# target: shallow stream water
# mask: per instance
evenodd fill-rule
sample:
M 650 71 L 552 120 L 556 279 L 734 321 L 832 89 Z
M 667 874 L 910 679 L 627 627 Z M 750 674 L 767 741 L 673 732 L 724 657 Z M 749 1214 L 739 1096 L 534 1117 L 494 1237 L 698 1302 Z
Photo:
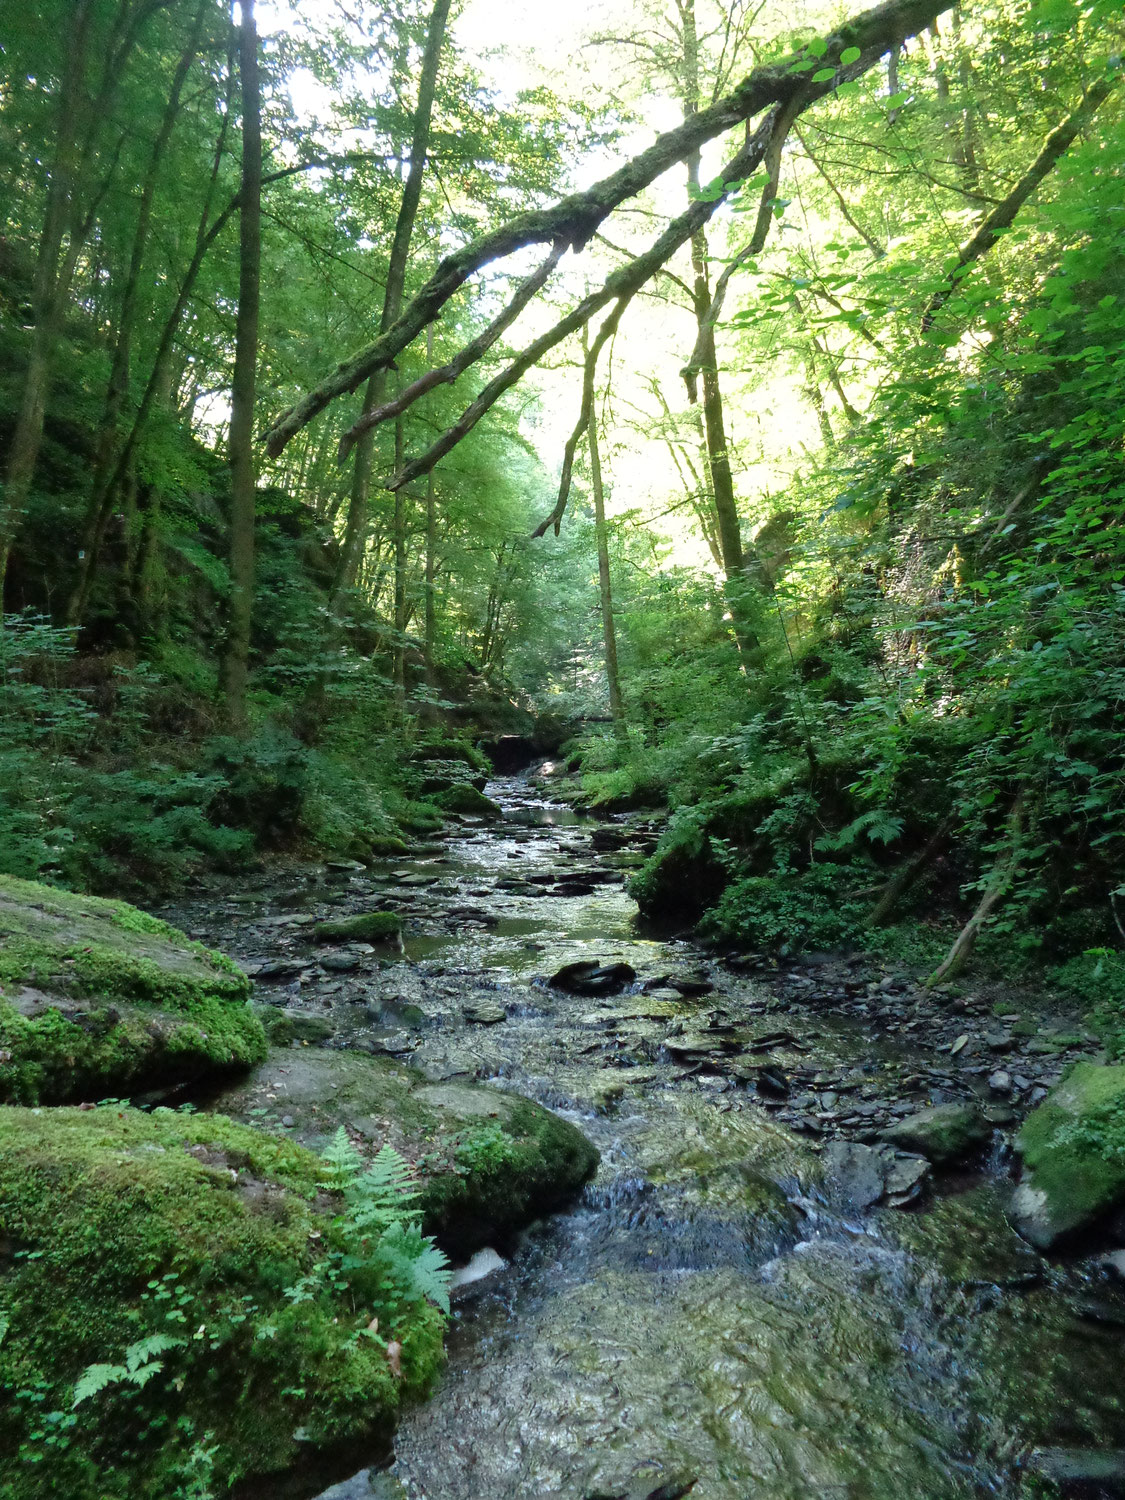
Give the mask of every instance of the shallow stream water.
M 929 1500 L 1039 1494 L 1027 1467 L 1033 1449 L 1125 1447 L 1121 1373 L 1125 1335 L 1092 1268 L 1045 1263 L 1012 1234 L 1003 1218 L 1003 1163 L 942 1183 L 906 1210 L 853 1208 L 823 1180 L 819 1143 L 783 1129 L 737 1073 L 693 1060 L 683 1040 L 706 1023 L 783 1031 L 768 1060 L 862 1078 L 871 1047 L 859 1027 L 782 1005 L 761 983 L 722 966 L 686 939 L 644 934 L 622 883 L 649 835 L 625 820 L 608 829 L 555 804 L 516 777 L 488 787 L 507 812 L 502 824 L 463 823 L 459 832 L 373 872 L 337 868 L 178 909 L 171 916 L 258 966 L 265 998 L 331 1016 L 338 1044 L 396 1053 L 436 1078 L 473 1077 L 528 1094 L 577 1122 L 602 1151 L 599 1174 L 574 1207 L 499 1250 L 508 1268 L 467 1288 L 455 1305 L 447 1370 L 433 1399 L 402 1422 L 390 1471 L 361 1475 L 329 1493 L 337 1500 L 517 1500 L 691 1494 L 694 1500 Z M 405 953 L 394 961 L 360 953 L 327 969 L 301 949 L 307 915 L 380 894 L 408 900 Z M 622 991 L 591 999 L 547 985 L 559 966 L 583 959 L 629 963 L 638 977 Z M 505 1018 L 491 1025 L 468 1019 L 485 1001 Z

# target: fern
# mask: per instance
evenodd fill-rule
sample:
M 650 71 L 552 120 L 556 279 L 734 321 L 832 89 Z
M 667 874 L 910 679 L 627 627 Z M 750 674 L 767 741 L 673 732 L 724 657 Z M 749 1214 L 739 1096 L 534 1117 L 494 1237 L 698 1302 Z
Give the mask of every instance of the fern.
M 86 1368 L 76 1383 L 72 1409 L 76 1409 L 80 1404 L 113 1384 L 117 1384 L 128 1377 L 128 1371 L 124 1366 L 101 1363 L 95 1363 Z
M 875 808 L 863 813 L 836 834 L 826 834 L 817 840 L 815 846 L 819 850 L 837 852 L 852 847 L 862 832 L 870 842 L 891 843 L 902 833 L 903 819 L 883 808 Z
M 72 1410 L 93 1396 L 113 1385 L 128 1384 L 141 1389 L 164 1368 L 163 1361 L 152 1357 L 183 1345 L 184 1340 L 157 1332 L 127 1347 L 124 1356 L 125 1364 L 94 1363 L 85 1369 L 76 1383 L 72 1406 Z
M 414 1215 L 418 1189 L 402 1156 L 390 1144 L 384 1144 L 366 1171 L 344 1189 L 348 1204 L 346 1220 L 349 1227 L 358 1231 L 381 1230 L 404 1223 Z
M 406 1160 L 389 1144 L 384 1144 L 365 1171 L 359 1154 L 342 1126 L 322 1154 L 328 1184 L 344 1194 L 346 1209 L 335 1222 L 346 1248 L 345 1253 L 320 1264 L 285 1293 L 293 1304 L 312 1299 L 325 1281 L 343 1274 L 359 1297 L 376 1303 L 381 1315 L 396 1317 L 408 1306 L 428 1299 L 448 1315 L 450 1270 L 445 1256 L 421 1230 L 417 1205 L 419 1191 Z
M 341 1125 L 329 1145 L 322 1154 L 322 1160 L 325 1165 L 328 1186 L 334 1190 L 343 1191 L 354 1183 L 362 1171 L 362 1158 L 347 1134 L 345 1127 Z

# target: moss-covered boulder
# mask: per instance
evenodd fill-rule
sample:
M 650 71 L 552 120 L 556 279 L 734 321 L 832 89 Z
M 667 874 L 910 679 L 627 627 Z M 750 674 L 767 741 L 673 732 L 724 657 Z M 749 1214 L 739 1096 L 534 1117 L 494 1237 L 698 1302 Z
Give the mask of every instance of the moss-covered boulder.
M 199 945 L 174 928 L 126 904 L 73 894 L 40 884 L 0 876 L 0 1103 L 44 1103 L 92 1099 L 189 1079 L 208 1072 L 250 1066 L 266 1054 L 263 1026 L 248 1004 L 250 981 L 230 960 Z
M 1012 1200 L 1011 1217 L 1021 1234 L 1040 1249 L 1050 1248 L 1058 1241 L 1091 1224 L 1125 1200 L 1125 1067 L 1078 1063 L 1024 1123 L 1015 1144 L 1023 1160 L 1022 1176 Z
M 428 1303 L 388 1304 L 376 1285 L 348 1279 L 334 1193 L 326 1192 L 324 1164 L 298 1145 L 215 1116 L 140 1111 L 109 1105 L 88 1109 L 0 1109 L 0 1448 L 0 1498 L 30 1500 L 49 1495 L 75 1500 L 166 1500 L 173 1496 L 224 1494 L 238 1479 L 274 1474 L 313 1448 L 342 1452 L 362 1442 L 369 1453 L 390 1436 L 401 1404 L 426 1392 L 441 1361 L 442 1319 Z
M 359 913 L 348 917 L 319 922 L 314 926 L 312 934 L 314 940 L 327 943 L 357 941 L 373 943 L 397 943 L 401 936 L 404 921 L 400 913 L 381 910 Z
M 421 1072 L 388 1059 L 338 1052 L 301 1049 L 274 1053 L 247 1081 L 226 1087 L 212 1102 L 226 1114 L 281 1131 L 319 1150 L 342 1124 L 360 1147 L 371 1155 L 387 1140 L 420 1172 L 424 1226 L 451 1254 L 462 1255 L 502 1239 L 565 1201 L 595 1172 L 599 1152 L 576 1127 L 529 1099 L 485 1086 L 465 1083 L 429 1083 Z
M 502 807 L 472 785 L 462 783 L 448 786 L 436 793 L 432 799 L 437 806 L 447 813 L 471 815 L 492 819 L 498 819 L 504 816 Z
M 924 1109 L 899 1121 L 882 1132 L 882 1139 L 900 1149 L 916 1152 L 938 1165 L 963 1160 L 991 1140 L 992 1128 L 976 1108 L 970 1104 L 949 1103 Z

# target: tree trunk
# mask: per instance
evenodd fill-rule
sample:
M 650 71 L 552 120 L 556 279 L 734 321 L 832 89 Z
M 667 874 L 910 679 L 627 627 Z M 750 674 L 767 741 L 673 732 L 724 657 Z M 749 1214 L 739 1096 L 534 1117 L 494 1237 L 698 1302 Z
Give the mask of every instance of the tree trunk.
M 591 408 L 588 424 L 588 438 L 599 572 L 599 586 L 609 703 L 615 735 L 620 743 L 627 744 L 627 730 L 620 682 L 604 502 L 604 492 L 596 414 Z
M 434 469 L 427 476 L 424 576 L 424 672 L 428 696 L 424 716 L 429 723 L 436 723 L 438 716 L 434 702 L 438 689 L 435 659 L 436 631 L 436 607 L 435 584 L 436 558 L 436 492 Z M 433 324 L 427 328 L 426 348 L 428 365 L 433 366 Z
M 246 729 L 246 695 L 254 587 L 256 478 L 253 445 L 260 290 L 261 229 L 261 105 L 257 39 L 252 0 L 241 0 L 240 71 L 242 110 L 242 165 L 240 203 L 240 274 L 228 452 L 231 480 L 229 559 L 231 582 L 222 679 L 227 724 L 237 733 Z
M 435 0 L 429 23 L 420 76 L 410 151 L 410 165 L 404 186 L 389 261 L 379 330 L 385 332 L 397 321 L 401 310 L 412 235 L 422 190 L 438 70 L 452 0 Z M 357 442 L 353 483 L 341 559 L 333 592 L 354 586 L 367 537 L 370 482 L 375 440 L 374 428 L 366 430 Z M 376 369 L 368 379 L 363 402 L 363 415 L 383 403 L 386 387 L 386 368 Z M 396 517 L 400 512 L 396 495 Z
M 709 247 L 705 229 L 699 228 L 690 240 L 693 275 L 693 300 L 697 331 L 696 351 L 701 379 L 706 463 L 731 620 L 740 650 L 745 653 L 757 650 L 759 644 L 747 598 L 746 558 L 730 464 L 724 407 L 718 371 L 713 322 L 710 317 L 712 299 L 709 274 Z M 698 112 L 700 95 L 698 41 L 694 0 L 678 0 L 683 42 L 682 105 L 686 122 Z M 697 149 L 686 160 L 690 196 L 699 196 L 701 155 Z
M 393 677 L 396 712 L 400 723 L 405 715 L 405 678 L 407 607 L 406 574 L 407 570 L 406 515 L 407 496 L 404 490 L 395 490 L 394 497 L 393 534 L 394 554 L 394 634 L 392 650 Z M 404 427 L 402 417 L 396 420 L 394 431 L 396 472 L 402 466 L 404 447 Z
M 196 57 L 207 4 L 197 5 L 186 44 L 177 64 L 172 86 L 148 164 L 140 200 L 128 268 L 122 294 L 110 374 L 96 444 L 96 458 L 78 558 L 78 576 L 67 607 L 67 624 L 78 624 L 84 610 L 95 571 L 101 543 L 112 509 L 116 487 L 115 460 L 120 415 L 128 391 L 132 337 L 139 310 L 142 268 L 147 247 L 159 171 L 179 113 L 183 87 Z
M 59 259 L 72 208 L 72 201 L 79 151 L 80 98 L 85 74 L 93 0 L 79 0 L 68 33 L 67 53 L 59 93 L 54 160 L 49 173 L 44 223 L 40 238 L 32 294 L 34 326 L 20 405 L 11 439 L 0 510 L 0 604 L 10 553 L 27 503 L 41 443 L 53 353 L 61 328 L 64 292 L 59 283 Z
M 926 983 L 932 987 L 956 976 L 970 958 L 980 933 L 991 912 L 1007 895 L 1017 870 L 1022 849 L 1022 837 L 1024 821 L 1024 793 L 1021 789 L 1014 800 L 1008 820 L 1008 837 L 998 854 L 981 900 L 969 921 L 958 936 L 945 959 Z

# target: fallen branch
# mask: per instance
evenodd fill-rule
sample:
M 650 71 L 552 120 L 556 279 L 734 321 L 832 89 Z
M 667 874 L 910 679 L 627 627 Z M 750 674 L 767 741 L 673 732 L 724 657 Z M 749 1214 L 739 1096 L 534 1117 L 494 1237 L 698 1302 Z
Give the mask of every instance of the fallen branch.
M 1008 819 L 1008 838 L 998 854 L 982 898 L 973 914 L 958 936 L 945 959 L 927 982 L 930 988 L 958 974 L 971 955 L 981 931 L 991 912 L 1007 894 L 1017 870 L 1022 849 L 1021 840 L 1024 817 L 1024 794 L 1022 790 L 1017 794 Z
M 408 463 L 399 473 L 386 481 L 386 488 L 394 491 L 429 471 L 469 433 L 506 390 L 510 388 L 552 348 L 583 327 L 600 308 L 614 300 L 628 301 L 660 268 L 667 259 L 710 219 L 727 195 L 725 191 L 714 198 L 694 201 L 664 232 L 643 255 L 611 274 L 600 288 L 586 296 L 573 310 L 532 343 L 487 385 L 463 414 L 424 454 Z M 771 121 L 769 116 L 724 169 L 723 178 L 733 192 L 736 181 L 756 168 L 768 141 Z
M 363 414 L 341 438 L 338 453 L 338 462 L 344 462 L 358 438 L 366 431 L 401 415 L 421 397 L 439 385 L 452 383 L 483 356 L 515 320 L 550 277 L 568 247 L 560 241 L 532 275 L 525 279 L 512 299 L 493 322 L 444 366 L 428 371 L 408 386 L 393 400 Z
M 952 816 L 947 816 L 922 849 L 914 857 L 903 864 L 882 888 L 879 898 L 868 919 L 869 926 L 878 926 L 886 921 L 894 907 L 934 857 L 946 840 L 952 821 Z

